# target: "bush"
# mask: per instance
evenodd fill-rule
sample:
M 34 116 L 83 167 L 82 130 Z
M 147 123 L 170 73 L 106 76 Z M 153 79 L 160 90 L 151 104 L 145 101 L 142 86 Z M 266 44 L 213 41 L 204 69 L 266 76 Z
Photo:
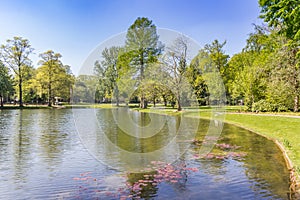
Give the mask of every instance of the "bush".
M 286 111 L 289 109 L 284 105 L 283 105 L 280 103 L 271 103 L 266 100 L 263 99 L 259 101 L 252 104 L 252 112 L 279 112 Z

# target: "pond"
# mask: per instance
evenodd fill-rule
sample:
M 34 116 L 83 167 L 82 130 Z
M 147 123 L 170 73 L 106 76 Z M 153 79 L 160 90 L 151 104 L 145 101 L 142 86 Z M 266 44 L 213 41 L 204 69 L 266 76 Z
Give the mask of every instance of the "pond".
M 289 174 L 280 151 L 273 142 L 246 130 L 233 126 L 225 124 L 221 135 L 212 151 L 204 156 L 198 155 L 204 140 L 209 125 L 209 121 L 200 120 L 193 139 L 177 138 L 175 133 L 180 129 L 180 125 L 185 119 L 174 117 L 120 110 L 116 112 L 111 109 L 39 109 L 35 110 L 0 110 L 0 199 L 147 199 L 284 199 L 288 199 Z M 129 130 L 137 130 L 128 134 L 127 126 L 122 127 L 122 122 L 116 120 L 125 119 L 124 112 L 129 113 L 129 121 L 123 120 L 125 124 L 131 120 L 139 124 Z M 157 123 L 164 120 L 168 123 L 152 126 L 150 121 Z M 185 121 L 195 126 L 196 119 L 189 119 Z M 172 137 L 176 139 L 177 143 L 173 145 L 167 145 L 173 141 Z M 141 137 L 139 130 L 145 133 L 147 137 Z M 144 126 L 149 128 L 150 132 L 145 132 Z M 157 133 L 151 136 L 151 131 Z

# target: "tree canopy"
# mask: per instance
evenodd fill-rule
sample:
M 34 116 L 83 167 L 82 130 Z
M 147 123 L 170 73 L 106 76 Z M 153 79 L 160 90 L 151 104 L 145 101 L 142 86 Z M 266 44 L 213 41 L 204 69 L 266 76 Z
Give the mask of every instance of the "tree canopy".
M 19 98 L 19 106 L 22 107 L 23 105 L 23 99 L 22 95 L 23 95 L 22 87 L 24 71 L 24 68 L 31 66 L 31 61 L 29 57 L 29 56 L 33 51 L 33 49 L 30 44 L 28 40 L 21 37 L 14 37 L 12 40 L 10 39 L 7 40 L 5 45 L 1 45 L 1 54 L 0 54 L 2 62 L 13 71 L 16 76 L 17 82 L 18 80 Z
M 261 7 L 261 16 L 268 24 L 254 25 L 254 31 L 247 37 L 245 47 L 239 52 L 230 57 L 225 51 L 226 41 L 221 42 L 217 39 L 206 43 L 194 58 L 188 58 L 189 42 L 188 38 L 179 37 L 166 46 L 160 41 L 155 24 L 149 18 L 139 17 L 128 27 L 124 46 L 108 46 L 99 54 L 99 58 L 94 65 L 94 75 L 81 75 L 75 78 L 71 71 L 71 67 L 62 63 L 61 59 L 62 55 L 51 50 L 41 53 L 38 69 L 33 66 L 30 57 L 33 50 L 28 40 L 20 37 L 15 37 L 1 46 L 0 79 L 0 102 L 2 107 L 4 101 L 19 100 L 19 105 L 23 106 L 23 101 L 31 103 L 36 102 L 46 103 L 51 107 L 55 97 L 59 97 L 71 103 L 71 97 L 76 103 L 83 102 L 97 103 L 106 102 L 125 103 L 134 102 L 139 103 L 140 108 L 146 108 L 148 103 L 168 105 L 177 106 L 178 111 L 190 104 L 186 103 L 191 96 L 187 88 L 192 89 L 199 105 L 215 105 L 220 95 L 226 95 L 228 105 L 246 105 L 249 111 L 299 111 L 300 81 L 300 35 L 299 30 L 300 2 L 293 0 L 258 0 Z M 226 91 L 222 89 L 221 85 L 225 85 Z M 14 93 L 18 89 L 18 94 Z

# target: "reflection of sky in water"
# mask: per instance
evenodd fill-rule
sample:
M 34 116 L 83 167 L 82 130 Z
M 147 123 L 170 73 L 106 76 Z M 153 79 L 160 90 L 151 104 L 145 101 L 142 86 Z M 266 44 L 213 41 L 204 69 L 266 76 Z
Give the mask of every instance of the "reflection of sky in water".
M 2 199 L 51 199 L 64 198 L 68 199 L 81 198 L 91 198 L 96 197 L 95 189 L 111 190 L 113 188 L 125 187 L 124 182 L 133 178 L 105 166 L 92 157 L 80 141 L 76 132 L 72 110 L 46 110 L 6 110 L 0 111 L 0 193 Z M 234 199 L 286 199 L 286 193 L 288 189 L 288 172 L 284 165 L 284 161 L 278 149 L 273 142 L 242 129 L 226 124 L 219 143 L 228 143 L 242 147 L 238 150 L 248 153 L 245 158 L 238 160 L 229 158 L 224 160 L 208 159 L 191 159 L 198 151 L 197 147 L 193 146 L 182 157 L 178 162 L 187 167 L 199 168 L 198 172 L 181 172 L 186 175 L 176 183 L 163 182 L 155 187 L 152 194 L 159 199 L 182 197 L 190 199 Z M 81 173 L 90 172 L 90 176 L 98 178 L 97 185 L 73 180 L 77 177 L 82 177 Z M 93 135 L 90 131 L 98 127 L 91 122 L 83 127 L 84 133 L 87 137 Z M 89 118 L 91 113 L 83 109 L 77 109 L 76 114 Z M 97 137 L 94 141 L 90 141 L 91 147 L 97 149 L 97 145 L 102 144 L 102 139 Z M 108 147 L 106 154 L 115 160 L 120 155 L 111 155 Z M 124 137 L 113 136 L 120 143 L 129 141 L 123 141 Z M 200 125 L 203 129 L 207 129 L 208 124 L 204 120 Z M 203 134 L 200 129 L 199 138 Z M 112 131 L 117 130 L 111 125 Z M 98 153 L 103 156 L 103 151 Z

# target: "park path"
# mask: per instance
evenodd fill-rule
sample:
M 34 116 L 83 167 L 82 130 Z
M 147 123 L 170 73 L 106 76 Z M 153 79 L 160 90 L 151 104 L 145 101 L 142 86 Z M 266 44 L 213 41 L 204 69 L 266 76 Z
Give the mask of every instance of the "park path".
M 246 115 L 265 116 L 283 117 L 294 118 L 300 118 L 300 116 L 296 115 L 290 115 L 286 114 L 288 115 L 280 114 L 269 114 L 259 113 L 255 113 L 239 112 L 226 112 L 226 114 L 237 114 Z

